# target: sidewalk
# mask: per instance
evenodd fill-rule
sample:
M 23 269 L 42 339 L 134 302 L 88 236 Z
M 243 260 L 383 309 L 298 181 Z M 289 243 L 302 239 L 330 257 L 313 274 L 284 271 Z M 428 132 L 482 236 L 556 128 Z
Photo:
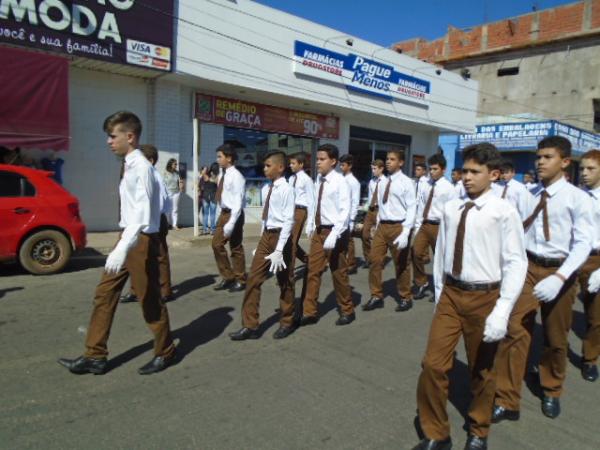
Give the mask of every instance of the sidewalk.
M 202 235 L 195 237 L 193 235 L 193 227 L 186 227 L 179 230 L 170 230 L 167 238 L 168 242 L 169 248 L 186 248 L 211 246 L 212 235 Z M 117 241 L 119 231 L 112 231 L 110 232 L 89 232 L 87 235 L 87 245 L 86 250 L 93 250 L 106 255 L 110 252 Z M 260 224 L 249 223 L 244 226 L 244 241 L 251 239 L 257 239 L 260 235 Z

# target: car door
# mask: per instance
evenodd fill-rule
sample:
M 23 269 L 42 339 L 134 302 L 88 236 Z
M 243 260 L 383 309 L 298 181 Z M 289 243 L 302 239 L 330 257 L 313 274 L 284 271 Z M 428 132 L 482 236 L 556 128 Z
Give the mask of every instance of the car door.
M 37 212 L 37 201 L 35 195 L 35 188 L 23 175 L 5 170 L 0 170 L 0 258 L 11 257 L 15 255 L 18 241 L 33 220 L 34 222 Z

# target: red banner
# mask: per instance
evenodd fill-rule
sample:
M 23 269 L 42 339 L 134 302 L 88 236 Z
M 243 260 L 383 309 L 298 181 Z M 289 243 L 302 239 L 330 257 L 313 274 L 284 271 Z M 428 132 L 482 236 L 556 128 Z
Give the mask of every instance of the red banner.
M 318 138 L 339 139 L 339 118 L 334 116 L 327 116 L 234 99 L 206 95 L 197 93 L 195 100 L 195 117 L 201 121 L 222 124 L 230 127 L 253 129 Z

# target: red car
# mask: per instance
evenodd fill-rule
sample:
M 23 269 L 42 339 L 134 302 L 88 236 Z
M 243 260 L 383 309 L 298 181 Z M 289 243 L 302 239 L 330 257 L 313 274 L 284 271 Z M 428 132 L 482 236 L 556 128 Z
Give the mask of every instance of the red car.
M 66 266 L 73 251 L 84 248 L 86 244 L 86 228 L 79 215 L 79 201 L 50 177 L 53 173 L 19 166 L 0 164 L 0 261 L 17 260 L 29 272 L 35 274 L 50 274 L 58 272 Z

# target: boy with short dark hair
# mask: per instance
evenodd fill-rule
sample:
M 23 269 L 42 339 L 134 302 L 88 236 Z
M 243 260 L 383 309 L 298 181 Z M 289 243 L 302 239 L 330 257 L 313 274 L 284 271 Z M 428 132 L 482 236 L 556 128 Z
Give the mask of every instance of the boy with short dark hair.
M 245 257 L 243 245 L 244 208 L 245 188 L 245 179 L 235 166 L 237 158 L 237 152 L 231 145 L 226 143 L 216 149 L 217 161 L 221 170 L 217 181 L 216 203 L 220 206 L 221 210 L 212 242 L 212 246 L 218 269 L 222 278 L 213 289 L 218 291 L 227 289 L 231 292 L 245 291 L 246 274 L 245 269 Z M 229 243 L 231 258 L 230 262 L 225 245 Z
M 363 252 L 363 256 L 365 260 L 364 265 L 365 269 L 369 267 L 369 258 L 372 240 L 372 232 L 377 223 L 377 218 L 379 206 L 378 199 L 380 186 L 382 190 L 387 178 L 384 174 L 385 164 L 382 159 L 377 159 L 372 162 L 371 168 L 373 177 L 369 182 L 368 190 L 367 211 L 363 224 L 363 227 L 361 232 Z
M 551 419 L 561 414 L 559 399 L 566 374 L 566 364 L 568 345 L 568 333 L 571 327 L 572 307 L 576 292 L 576 273 L 590 254 L 595 226 L 592 220 L 592 205 L 589 195 L 567 182 L 563 173 L 571 161 L 571 143 L 565 138 L 553 135 L 538 142 L 537 159 L 537 170 L 541 183 L 533 190 L 527 205 L 526 219 L 523 223 L 528 260 L 527 278 L 521 294 L 511 314 L 507 337 L 499 346 L 496 364 L 498 373 L 495 405 L 493 416 L 494 422 L 519 419 L 520 398 L 537 310 L 541 309 L 544 342 L 539 368 L 540 382 L 543 392 L 542 413 Z
M 353 156 L 349 154 L 345 154 L 340 157 L 340 169 L 349 187 L 351 204 L 350 205 L 350 219 L 348 228 L 349 230 L 349 241 L 347 258 L 348 266 L 348 273 L 351 274 L 356 273 L 357 269 L 357 262 L 355 252 L 353 233 L 356 218 L 360 201 L 360 192 L 361 188 L 359 182 L 353 174 L 352 169 L 354 160 Z
M 355 321 L 354 305 L 351 298 L 351 290 L 348 276 L 346 255 L 349 237 L 348 228 L 350 212 L 350 195 L 348 185 L 342 175 L 335 170 L 339 157 L 339 152 L 337 146 L 330 144 L 326 144 L 318 147 L 316 164 L 319 175 L 315 185 L 317 196 L 315 215 L 310 217 L 307 226 L 307 232 L 311 237 L 311 245 L 309 255 L 308 268 L 303 291 L 303 315 L 300 321 L 301 326 L 317 323 L 319 319 L 318 312 L 318 298 L 322 275 L 328 263 L 332 274 L 334 287 L 340 315 L 335 324 L 340 326 L 347 325 Z
M 493 192 L 500 197 L 505 199 L 515 207 L 521 216 L 522 220 L 526 220 L 526 206 L 530 195 L 528 190 L 524 185 L 514 178 L 515 176 L 515 169 L 513 163 L 505 158 L 501 163 L 500 167 L 501 173 L 501 177 L 499 181 L 492 186 Z
M 491 421 L 491 413 L 495 388 L 493 366 L 497 345 L 506 333 L 509 316 L 523 285 L 527 264 L 521 220 L 516 211 L 504 200 L 492 194 L 491 185 L 498 176 L 499 152 L 489 142 L 470 146 L 463 150 L 463 179 L 467 193 L 465 198 L 453 199 L 442 206 L 440 228 L 437 240 L 434 267 L 435 298 L 436 307 L 431 326 L 417 391 L 419 421 L 425 437 L 413 450 L 449 450 L 452 446 L 446 407 L 449 381 L 448 374 L 453 364 L 455 349 L 462 335 L 466 350 L 470 379 L 472 398 L 469 408 L 469 434 L 465 450 L 485 450 Z
M 308 256 L 304 250 L 299 246 L 299 240 L 306 223 L 307 217 L 311 217 L 314 213 L 314 184 L 312 179 L 304 170 L 306 159 L 306 154 L 302 152 L 298 152 L 289 157 L 289 166 L 293 174 L 289 179 L 288 183 L 294 188 L 295 196 L 294 226 L 292 232 L 292 251 L 291 272 L 294 273 L 295 257 L 306 264 L 308 260 Z
M 294 188 L 288 184 L 283 176 L 287 165 L 285 152 L 277 151 L 267 155 L 264 162 L 264 174 L 270 181 L 269 185 L 263 186 L 263 198 L 265 198 L 262 217 L 262 234 L 254 255 L 243 300 L 242 313 L 242 328 L 236 332 L 229 334 L 230 338 L 235 341 L 250 339 L 255 339 L 259 337 L 259 308 L 262 285 L 267 278 L 268 272 L 275 273 L 280 289 L 280 309 L 281 313 L 280 326 L 273 336 L 276 339 L 284 339 L 294 331 L 294 295 L 293 274 L 291 273 L 292 243 L 290 239 L 294 218 Z

